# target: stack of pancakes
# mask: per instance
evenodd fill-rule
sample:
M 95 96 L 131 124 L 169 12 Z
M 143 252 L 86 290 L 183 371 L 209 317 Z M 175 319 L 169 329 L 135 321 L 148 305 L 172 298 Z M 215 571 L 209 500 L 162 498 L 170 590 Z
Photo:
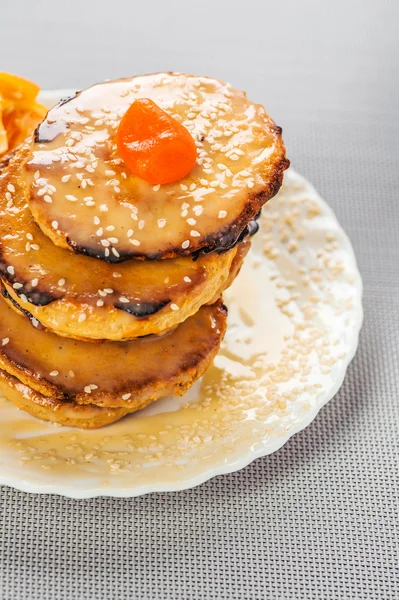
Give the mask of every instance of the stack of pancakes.
M 203 77 L 164 73 L 98 84 L 57 104 L 0 175 L 0 272 L 2 297 L 0 301 L 0 389 L 19 407 L 44 420 L 83 427 L 101 427 L 145 406 L 150 402 L 171 393 L 181 395 L 203 374 L 217 353 L 226 328 L 226 311 L 220 294 L 232 283 L 250 246 L 250 237 L 256 230 L 256 218 L 264 203 L 278 192 L 287 163 L 280 130 L 261 107 L 250 102 L 244 94 L 219 81 Z M 197 162 L 190 174 L 180 181 L 163 185 L 152 185 L 131 173 L 117 153 L 115 137 L 120 120 L 134 100 L 141 97 L 150 98 L 188 129 L 197 144 Z

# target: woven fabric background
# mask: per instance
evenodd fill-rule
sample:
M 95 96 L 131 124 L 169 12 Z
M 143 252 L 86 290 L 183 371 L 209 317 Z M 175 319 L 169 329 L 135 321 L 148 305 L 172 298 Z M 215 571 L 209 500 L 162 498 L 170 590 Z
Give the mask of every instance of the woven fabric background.
M 399 167 L 399 43 L 399 6 L 396 0 L 283 1 L 221 0 L 150 2 L 88 0 L 77 2 L 2 0 L 0 24 L 0 68 L 30 76 L 46 88 L 84 86 L 101 79 L 160 70 L 178 70 L 219 76 L 248 91 L 249 96 L 265 104 L 283 130 L 292 165 L 310 179 L 332 207 L 352 240 L 364 280 L 365 321 L 358 352 L 339 394 L 323 409 L 314 423 L 274 455 L 260 459 L 240 472 L 216 478 L 194 490 L 129 499 L 70 500 L 58 497 L 28 495 L 5 487 L 1 489 L 0 599 L 7 600 L 391 600 L 399 599 L 398 478 L 399 456 Z

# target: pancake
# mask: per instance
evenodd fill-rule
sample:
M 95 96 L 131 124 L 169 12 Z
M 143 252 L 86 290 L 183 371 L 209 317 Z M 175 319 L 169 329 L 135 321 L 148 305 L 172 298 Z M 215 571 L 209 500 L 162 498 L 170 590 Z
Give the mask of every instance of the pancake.
M 148 262 L 131 260 L 117 266 L 82 255 L 75 255 L 53 244 L 34 222 L 25 200 L 24 190 L 17 177 L 27 151 L 25 147 L 0 177 L 0 276 L 7 292 L 20 307 L 48 328 L 63 336 L 80 339 L 121 341 L 147 335 L 159 334 L 176 326 L 197 311 L 200 306 L 219 296 L 229 277 L 233 262 L 237 254 L 237 246 L 222 254 L 214 253 L 200 256 L 195 262 L 191 257 L 180 257 L 164 261 L 154 261 Z
M 4 371 L 0 369 L 0 389 L 8 399 L 14 403 L 17 407 L 40 419 L 67 426 L 77 427 L 87 429 L 99 428 L 112 423 L 126 415 L 129 411 L 124 408 L 104 408 L 91 405 L 80 405 L 74 402 L 66 402 L 44 396 Z
M 277 193 L 281 185 L 284 171 L 288 166 L 280 130 L 262 107 L 248 100 L 245 94 L 218 80 L 175 73 L 160 73 L 98 84 L 62 101 L 50 111 L 35 133 L 26 162 L 21 168 L 21 178 L 26 184 L 26 198 L 35 221 L 55 245 L 113 263 L 121 262 L 133 257 L 152 260 L 184 256 L 198 252 L 226 249 L 233 245 L 246 226 L 259 212 L 264 203 Z M 121 118 L 136 98 L 150 98 L 160 107 L 183 124 L 193 137 L 197 146 L 197 161 L 189 175 L 179 181 L 159 186 L 150 184 L 134 175 L 126 166 L 117 153 L 115 137 Z
M 140 339 L 129 342 L 105 342 L 101 344 L 92 344 L 60 337 L 55 334 L 33 327 L 27 319 L 10 308 L 4 300 L 0 298 L 0 368 L 41 394 L 58 400 L 108 407 L 125 407 L 131 412 L 142 408 L 152 401 L 169 394 L 182 395 L 207 369 L 217 352 L 225 332 L 227 311 L 220 300 L 211 306 L 205 306 L 171 332 L 161 337 Z

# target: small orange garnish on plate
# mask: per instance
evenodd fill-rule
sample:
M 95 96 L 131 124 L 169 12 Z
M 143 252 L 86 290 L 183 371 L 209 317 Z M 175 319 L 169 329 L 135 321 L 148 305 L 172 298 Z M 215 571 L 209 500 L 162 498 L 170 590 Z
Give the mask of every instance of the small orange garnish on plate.
M 11 151 L 24 141 L 26 138 L 45 117 L 48 110 L 36 102 L 36 97 L 40 89 L 38 85 L 21 77 L 7 73 L 0 72 L 0 156 L 6 152 Z
M 121 120 L 117 133 L 116 140 L 119 153 L 130 170 L 140 178 L 152 184 L 166 184 L 182 179 L 191 171 L 196 161 L 196 146 L 194 140 L 188 130 L 179 122 L 156 105 L 151 99 L 142 98 L 133 102 Z

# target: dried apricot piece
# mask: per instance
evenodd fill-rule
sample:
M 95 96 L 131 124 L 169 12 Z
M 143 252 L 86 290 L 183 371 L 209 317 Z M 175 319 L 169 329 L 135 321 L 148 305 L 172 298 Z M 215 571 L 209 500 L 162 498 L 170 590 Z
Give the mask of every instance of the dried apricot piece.
M 187 129 L 169 114 L 164 111 L 151 100 L 147 98 L 140 98 L 131 105 L 121 120 L 116 137 L 118 152 L 131 171 L 140 178 L 152 184 L 164 184 L 173 182 L 183 178 L 191 171 L 196 161 L 196 146 L 193 138 Z

